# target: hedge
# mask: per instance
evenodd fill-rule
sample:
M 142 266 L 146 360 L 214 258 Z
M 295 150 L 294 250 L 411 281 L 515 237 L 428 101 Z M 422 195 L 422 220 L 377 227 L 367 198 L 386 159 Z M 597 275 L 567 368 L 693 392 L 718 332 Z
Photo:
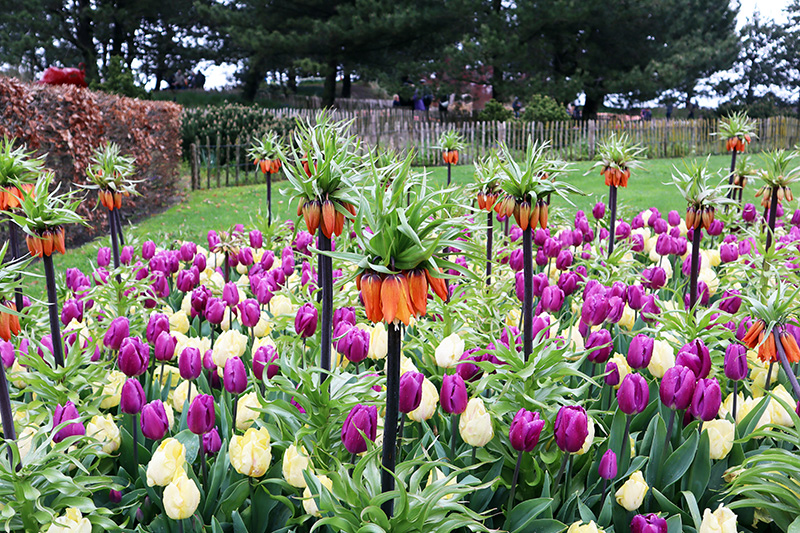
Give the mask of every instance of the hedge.
M 69 86 L 48 86 L 22 82 L 13 78 L 0 77 L 0 136 L 16 137 L 39 154 L 46 154 L 46 165 L 55 172 L 59 185 L 73 188 L 86 182 L 85 171 L 94 149 L 107 141 L 118 143 L 123 151 L 135 157 L 142 196 L 126 199 L 122 212 L 124 220 L 135 220 L 163 209 L 173 201 L 176 193 L 181 155 L 181 106 L 170 102 L 150 102 Z M 95 210 L 96 194 L 87 194 L 78 212 L 91 224 L 87 230 L 66 232 L 71 246 L 107 233 L 107 216 L 103 210 Z

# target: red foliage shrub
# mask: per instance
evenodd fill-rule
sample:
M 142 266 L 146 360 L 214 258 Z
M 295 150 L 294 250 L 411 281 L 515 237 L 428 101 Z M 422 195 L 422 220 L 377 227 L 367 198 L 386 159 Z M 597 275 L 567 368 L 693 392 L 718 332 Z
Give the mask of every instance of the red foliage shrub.
M 70 189 L 86 182 L 85 172 L 94 149 L 107 141 L 116 142 L 124 153 L 136 158 L 137 178 L 144 180 L 137 188 L 142 197 L 125 199 L 122 211 L 124 219 L 137 218 L 161 210 L 174 199 L 181 156 L 181 106 L 170 102 L 150 102 L 113 95 L 68 85 L 56 86 L 23 83 L 16 79 L 0 77 L 0 136 L 16 137 L 40 154 L 46 154 L 46 165 L 56 172 L 57 182 Z M 87 231 L 67 231 L 71 245 L 108 233 L 106 210 L 94 210 L 97 200 L 96 194 L 88 193 L 78 212 L 91 224 Z

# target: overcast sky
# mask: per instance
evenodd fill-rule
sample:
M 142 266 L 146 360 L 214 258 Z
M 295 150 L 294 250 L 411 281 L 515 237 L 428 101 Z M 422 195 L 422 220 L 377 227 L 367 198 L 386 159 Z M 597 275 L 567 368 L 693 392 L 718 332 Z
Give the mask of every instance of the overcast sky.
M 741 6 L 737 26 L 741 27 L 756 11 L 760 13 L 763 19 L 772 19 L 783 22 L 786 18 L 783 12 L 786 6 L 790 4 L 791 0 L 740 0 Z M 236 70 L 235 65 L 228 64 L 216 65 L 210 62 L 204 62 L 199 65 L 207 77 L 206 88 L 213 89 L 225 87 L 234 83 L 234 74 Z M 700 105 L 709 105 L 704 100 Z

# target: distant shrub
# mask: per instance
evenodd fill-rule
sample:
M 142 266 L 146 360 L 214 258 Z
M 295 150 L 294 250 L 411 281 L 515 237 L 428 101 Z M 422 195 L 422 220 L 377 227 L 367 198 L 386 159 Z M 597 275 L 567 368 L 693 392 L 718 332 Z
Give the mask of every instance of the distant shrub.
M 148 98 L 148 94 L 143 88 L 136 85 L 132 71 L 126 68 L 120 56 L 112 56 L 110 59 L 103 77 L 105 81 L 101 82 L 94 81 L 89 87 L 94 90 L 100 90 L 105 92 L 127 97 L 144 99 Z
M 137 178 L 145 180 L 136 187 L 143 196 L 127 198 L 122 213 L 127 218 L 156 212 L 174 201 L 181 155 L 180 140 L 180 106 L 172 103 L 143 101 L 71 86 L 48 86 L 22 82 L 16 79 L 0 77 L 0 136 L 15 137 L 40 154 L 47 154 L 46 165 L 55 171 L 58 182 L 68 189 L 86 183 L 86 169 L 94 149 L 107 141 L 113 141 L 121 147 L 122 152 L 133 156 L 136 160 Z M 87 229 L 66 232 L 72 244 L 86 241 L 108 230 L 103 228 L 107 221 L 101 210 L 94 210 L 98 196 L 89 194 L 77 211 L 91 224 Z
M 204 144 L 215 143 L 218 136 L 225 143 L 235 143 L 238 138 L 240 144 L 249 144 L 253 137 L 262 135 L 268 131 L 275 131 L 280 136 L 285 136 L 291 129 L 294 123 L 290 118 L 278 119 L 265 109 L 257 105 L 249 106 L 238 104 L 228 104 L 220 106 L 200 107 L 188 109 L 184 108 L 182 118 L 182 134 L 183 153 L 188 154 L 192 143 Z
M 567 120 L 570 118 L 565 107 L 561 105 L 554 99 L 546 95 L 534 94 L 527 104 L 523 114 L 522 119 L 528 121 L 547 122 L 554 121 Z
M 478 120 L 483 121 L 491 121 L 504 122 L 511 119 L 513 116 L 513 111 L 504 107 L 502 103 L 494 99 L 492 99 L 486 103 L 484 109 L 478 113 Z

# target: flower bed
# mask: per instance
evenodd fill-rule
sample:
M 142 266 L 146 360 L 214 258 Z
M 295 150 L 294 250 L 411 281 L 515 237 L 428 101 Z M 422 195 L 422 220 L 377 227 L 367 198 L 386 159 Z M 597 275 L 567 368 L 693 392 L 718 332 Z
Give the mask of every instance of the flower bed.
M 16 437 L 0 446 L 0 516 L 9 530 L 83 531 L 121 528 L 149 531 L 618 531 L 752 531 L 797 526 L 798 446 L 797 384 L 790 362 L 797 362 L 796 275 L 800 219 L 784 195 L 773 216 L 717 199 L 722 207 L 710 216 L 712 194 L 697 193 L 715 186 L 699 166 L 675 177 L 691 204 L 689 219 L 648 209 L 615 224 L 611 254 L 605 205 L 599 203 L 590 215 L 568 209 L 556 176 L 565 169 L 547 161 L 545 150 L 533 145 L 520 165 L 498 157 L 481 165 L 477 189 L 435 189 L 409 170 L 409 160 L 363 162 L 343 127 L 322 122 L 298 127 L 292 150 L 279 155 L 299 203 L 298 220 L 268 224 L 266 215 L 244 226 L 209 229 L 207 242 L 130 242 L 115 254 L 102 247 L 92 270 L 68 269 L 58 290 L 65 359 L 59 366 L 46 307 L 38 303 L 0 320 L 0 352 L 8 381 Z M 786 188 L 786 172 L 766 186 Z

